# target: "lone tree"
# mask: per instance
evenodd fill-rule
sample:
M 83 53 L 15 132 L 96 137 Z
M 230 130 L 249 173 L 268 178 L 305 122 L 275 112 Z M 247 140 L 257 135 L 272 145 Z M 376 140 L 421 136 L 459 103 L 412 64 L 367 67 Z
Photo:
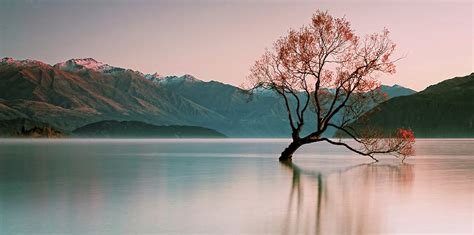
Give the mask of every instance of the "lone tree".
M 318 11 L 312 18 L 310 24 L 297 30 L 290 30 L 287 35 L 282 37 L 274 43 L 272 50 L 267 50 L 251 69 L 251 73 L 249 77 L 250 91 L 261 88 L 274 90 L 279 96 L 283 98 L 291 130 L 292 143 L 281 153 L 280 160 L 291 160 L 292 156 L 297 149 L 303 145 L 311 143 L 324 141 L 335 145 L 339 145 L 359 154 L 368 156 L 377 161 L 374 155 L 383 153 L 392 154 L 403 159 L 413 153 L 414 136 L 410 130 L 401 129 L 387 137 L 382 131 L 370 127 L 355 130 L 348 125 L 361 117 L 368 109 L 370 105 L 380 101 L 384 96 L 380 91 L 380 84 L 378 77 L 382 74 L 395 74 L 395 62 L 391 57 L 396 45 L 389 39 L 389 32 L 386 28 L 380 33 L 376 33 L 362 37 L 356 36 L 349 23 L 345 18 L 334 18 L 326 12 Z M 335 128 L 339 132 L 353 139 L 354 144 L 324 137 L 327 132 L 328 128 Z M 315 129 L 305 136 L 301 136 L 302 129 L 306 122 L 315 122 Z

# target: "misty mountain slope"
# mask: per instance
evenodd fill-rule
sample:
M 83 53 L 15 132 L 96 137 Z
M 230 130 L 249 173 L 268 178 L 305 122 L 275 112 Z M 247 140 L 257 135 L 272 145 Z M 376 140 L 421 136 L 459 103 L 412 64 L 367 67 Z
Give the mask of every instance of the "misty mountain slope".
M 408 128 L 413 130 L 416 137 L 474 137 L 474 104 L 473 100 L 474 90 L 474 73 L 467 76 L 453 78 L 431 86 L 420 92 L 409 96 L 397 97 L 389 100 L 383 103 L 378 106 L 379 110 L 375 110 L 366 115 L 367 122 L 384 129 L 387 132 L 393 131 L 399 127 Z M 357 128 L 362 128 L 364 125 L 362 119 L 352 125 Z
M 392 86 L 382 85 L 381 88 L 381 92 L 387 94 L 387 97 L 390 98 L 398 97 L 403 96 L 411 95 L 416 93 L 417 92 L 411 89 L 401 86 L 396 84 Z
M 194 120 L 197 125 L 213 128 L 231 136 L 261 136 L 288 137 L 291 132 L 288 122 L 287 116 L 282 99 L 276 94 L 271 91 L 260 91 L 251 98 L 239 88 L 226 84 L 214 81 L 204 82 L 190 75 L 185 75 L 180 77 L 174 76 L 163 77 L 156 74 L 144 76 L 149 80 L 154 82 L 164 89 L 172 92 L 195 102 L 201 106 L 220 114 L 228 120 L 224 123 L 216 122 L 212 123 L 204 119 L 198 117 Z M 406 95 L 415 93 L 415 91 L 396 85 L 394 86 L 382 86 L 381 91 L 387 93 L 389 98 L 402 95 Z M 315 122 L 307 121 L 302 133 L 307 133 L 315 129 Z M 313 114 L 309 111 L 305 114 L 306 120 L 311 120 Z M 334 132 L 331 128 L 327 133 L 330 137 Z M 230 127 L 233 131 L 227 132 Z
M 201 106 L 220 114 L 224 118 L 224 122 L 216 121 L 212 122 L 197 115 L 194 119 L 196 125 L 204 126 L 218 130 L 230 136 L 245 137 L 253 137 L 274 136 L 283 137 L 287 136 L 290 131 L 282 101 L 278 97 L 272 96 L 261 96 L 257 95 L 250 99 L 249 95 L 243 92 L 240 88 L 214 81 L 206 82 L 196 79 L 190 75 L 186 75 L 179 77 L 174 76 L 164 77 L 160 77 L 148 75 L 148 79 L 157 83 L 160 87 L 193 101 Z

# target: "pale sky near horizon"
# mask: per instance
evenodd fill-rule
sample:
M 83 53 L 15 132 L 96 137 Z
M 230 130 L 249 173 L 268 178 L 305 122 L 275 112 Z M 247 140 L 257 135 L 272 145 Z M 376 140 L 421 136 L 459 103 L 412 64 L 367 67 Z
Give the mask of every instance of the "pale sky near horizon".
M 215 80 L 236 85 L 242 84 L 249 73 L 249 68 L 271 44 L 291 28 L 297 28 L 310 22 L 311 15 L 317 10 L 325 10 L 337 17 L 346 16 L 358 34 L 377 32 L 386 27 L 391 31 L 391 37 L 397 44 L 397 56 L 405 56 L 397 65 L 397 74 L 382 78 L 382 84 L 399 84 L 419 91 L 430 85 L 449 78 L 467 75 L 474 71 L 473 1 L 469 0 L 361 0 L 335 0 L 331 1 L 287 0 L 220 0 L 133 0 L 0 0 L 0 57 L 13 57 L 17 59 L 34 59 L 53 64 L 73 58 L 91 57 L 114 66 L 129 68 L 146 73 L 158 73 L 164 75 L 176 75 L 191 74 L 202 80 Z

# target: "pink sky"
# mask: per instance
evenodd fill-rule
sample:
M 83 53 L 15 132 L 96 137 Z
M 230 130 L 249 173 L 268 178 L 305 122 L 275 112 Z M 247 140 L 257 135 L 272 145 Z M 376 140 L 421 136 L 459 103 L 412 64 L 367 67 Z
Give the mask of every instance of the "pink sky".
M 368 0 L 364 1 L 348 0 L 343 1 L 265 0 L 261 1 L 215 0 L 156 0 L 127 1 L 123 0 L 78 0 L 44 0 L 26 1 L 0 0 L 0 57 L 8 56 L 20 59 L 31 58 L 53 64 L 67 59 L 90 57 L 109 64 L 150 73 L 158 72 L 163 75 L 174 75 L 191 74 L 203 80 L 215 80 L 236 85 L 242 84 L 249 72 L 249 68 L 267 47 L 291 28 L 296 28 L 308 23 L 312 14 L 317 10 L 327 10 L 334 16 L 346 16 L 356 31 L 361 34 L 379 31 L 386 27 L 392 32 L 392 38 L 398 45 L 397 55 L 406 57 L 397 64 L 398 74 L 382 79 L 384 84 L 398 84 L 419 90 L 437 82 L 456 76 L 464 76 L 474 71 L 473 66 L 473 4 L 471 0 L 382 1 Z

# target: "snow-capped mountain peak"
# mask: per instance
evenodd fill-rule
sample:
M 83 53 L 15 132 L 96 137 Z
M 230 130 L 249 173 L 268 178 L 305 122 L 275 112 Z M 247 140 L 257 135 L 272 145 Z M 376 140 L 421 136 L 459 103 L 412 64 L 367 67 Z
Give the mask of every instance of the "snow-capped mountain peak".
M 143 76 L 148 80 L 156 82 L 161 79 L 164 77 L 156 72 L 153 74 L 147 74 Z
M 181 77 L 183 80 L 196 82 L 198 81 L 202 81 L 198 79 L 192 75 L 188 74 L 186 74 Z
M 10 57 L 4 57 L 1 61 L 1 63 L 11 64 L 15 62 L 16 60 Z
M 71 59 L 70 62 L 74 64 L 83 66 L 85 68 L 93 70 L 102 70 L 107 67 L 111 67 L 110 66 L 101 62 L 99 62 L 92 58 L 87 58 L 83 59 Z
M 114 67 L 104 63 L 98 61 L 92 58 L 86 58 L 82 59 L 71 59 L 67 61 L 56 64 L 55 67 L 66 71 L 71 71 L 90 70 L 98 72 L 106 73 L 110 73 L 116 71 L 121 71 L 126 70 L 118 67 Z
M 161 75 L 156 72 L 153 74 L 151 74 L 151 76 L 159 78 L 160 77 L 162 77 L 162 75 Z
M 187 82 L 203 82 L 190 74 L 186 74 L 182 76 L 164 76 L 157 74 L 159 73 L 155 73 L 153 74 L 149 74 L 145 75 L 145 78 L 156 83 L 161 84 L 171 84 Z
M 8 64 L 18 66 L 40 66 L 44 67 L 51 66 L 47 64 L 40 61 L 28 59 L 24 60 L 17 60 L 13 58 L 9 57 L 4 57 L 1 61 L 2 64 Z

